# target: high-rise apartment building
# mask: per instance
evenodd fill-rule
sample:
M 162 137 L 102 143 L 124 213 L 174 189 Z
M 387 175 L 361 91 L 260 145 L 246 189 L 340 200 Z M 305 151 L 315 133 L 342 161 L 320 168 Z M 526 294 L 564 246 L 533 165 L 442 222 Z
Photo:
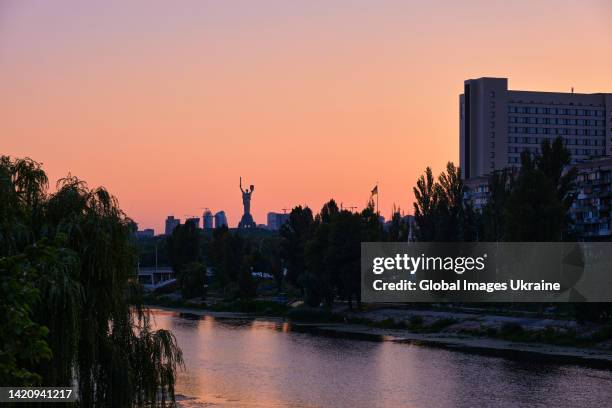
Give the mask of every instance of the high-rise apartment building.
M 603 158 L 579 163 L 576 167 L 578 172 L 574 194 L 575 199 L 570 210 L 576 232 L 585 239 L 592 240 L 610 239 L 612 235 L 611 209 L 612 203 L 612 158 Z
M 203 228 L 209 230 L 214 228 L 213 219 L 214 219 L 213 215 L 211 211 L 207 209 L 207 210 L 204 211 L 203 216 Z
M 190 218 L 186 218 L 185 223 L 190 222 L 194 224 L 196 228 L 199 228 L 200 224 L 200 218 L 198 217 L 188 217 Z
M 270 230 L 279 230 L 283 224 L 287 222 L 289 219 L 289 214 L 283 213 L 269 212 L 267 215 L 267 228 Z
M 215 224 L 214 226 L 215 228 L 219 228 L 223 226 L 228 226 L 228 223 L 226 215 L 224 211 L 220 211 L 216 213 L 215 212 L 214 219 Z
M 480 78 L 467 80 L 464 84 L 464 93 L 460 95 L 460 163 L 463 177 L 467 179 L 482 177 L 496 170 L 520 165 L 520 155 L 525 150 L 535 153 L 539 152 L 541 142 L 545 139 L 552 140 L 560 136 L 571 153 L 573 163 L 596 157 L 612 156 L 612 93 L 586 94 L 509 90 L 507 78 Z
M 180 219 L 176 218 L 173 216 L 168 216 L 165 222 L 165 235 L 170 235 L 176 227 L 176 226 L 180 225 Z

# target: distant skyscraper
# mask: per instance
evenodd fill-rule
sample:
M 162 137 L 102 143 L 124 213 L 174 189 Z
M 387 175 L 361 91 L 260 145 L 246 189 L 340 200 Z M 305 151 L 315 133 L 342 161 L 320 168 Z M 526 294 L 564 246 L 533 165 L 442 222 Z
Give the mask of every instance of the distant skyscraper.
M 203 228 L 206 229 L 213 229 L 214 227 L 214 219 L 213 215 L 211 211 L 207 209 L 203 214 Z
M 481 78 L 466 80 L 464 84 L 464 93 L 460 95 L 460 164 L 463 178 L 468 179 L 484 177 L 496 170 L 520 166 L 520 156 L 523 151 L 539 153 L 541 142 L 561 137 L 571 154 L 573 163 L 595 157 L 612 156 L 612 126 L 606 126 L 606 121 L 612 121 L 612 93 L 598 93 L 588 94 L 509 90 L 507 78 Z
M 228 223 L 226 215 L 224 211 L 218 211 L 214 216 L 215 228 L 219 228 L 223 226 L 228 226 Z
M 273 230 L 275 231 L 280 229 L 283 224 L 287 222 L 289 218 L 289 214 L 278 213 L 274 212 L 269 212 L 267 215 L 267 227 L 269 230 Z
M 176 218 L 173 216 L 168 216 L 165 223 L 165 235 L 170 235 L 177 226 L 180 225 L 180 219 Z

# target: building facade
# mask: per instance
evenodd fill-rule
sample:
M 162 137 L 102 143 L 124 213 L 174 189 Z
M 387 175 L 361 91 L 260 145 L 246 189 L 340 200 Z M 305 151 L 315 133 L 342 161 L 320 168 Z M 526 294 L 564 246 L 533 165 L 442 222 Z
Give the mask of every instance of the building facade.
M 188 217 L 190 218 L 186 218 L 185 223 L 190 222 L 194 224 L 196 228 L 199 228 L 200 226 L 200 218 L 198 217 Z
M 215 228 L 219 228 L 223 226 L 228 226 L 228 223 L 226 215 L 224 211 L 220 211 L 214 214 L 214 226 Z
M 609 239 L 612 235 L 612 228 L 610 216 L 610 207 L 612 203 L 612 158 L 604 158 L 580 163 L 576 166 L 578 173 L 576 180 L 576 190 L 574 194 L 575 198 L 570 211 L 576 232 L 585 239 L 592 240 Z
M 146 229 L 136 231 L 136 237 L 139 239 L 145 239 L 152 238 L 155 236 L 154 231 L 154 229 L 148 228 Z
M 212 213 L 210 210 L 206 210 L 203 214 L 203 228 L 208 230 L 214 228 L 214 218 Z
M 164 230 L 165 235 L 170 235 L 177 226 L 180 225 L 180 219 L 176 218 L 173 216 L 168 216 L 165 222 L 165 232 Z
M 552 140 L 561 136 L 572 155 L 572 162 L 576 163 L 590 158 L 612 156 L 612 93 L 583 94 L 509 90 L 507 78 L 480 78 L 467 80 L 464 84 L 464 93 L 459 97 L 460 113 L 460 165 L 464 179 L 479 178 L 501 169 L 520 166 L 520 155 L 525 150 L 535 153 L 539 153 L 540 145 L 545 139 Z
M 464 181 L 464 200 L 469 201 L 470 204 L 475 210 L 480 211 L 485 207 L 488 201 L 490 192 L 489 177 L 485 176 L 473 177 Z
M 283 213 L 269 212 L 267 215 L 267 229 L 275 231 L 280 229 L 283 224 L 289 220 L 289 214 Z

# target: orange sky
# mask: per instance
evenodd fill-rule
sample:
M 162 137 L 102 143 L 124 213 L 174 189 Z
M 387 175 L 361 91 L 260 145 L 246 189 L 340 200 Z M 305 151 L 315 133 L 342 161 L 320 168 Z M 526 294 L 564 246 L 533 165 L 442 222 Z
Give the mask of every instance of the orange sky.
M 153 227 L 160 233 L 166 215 L 200 215 L 203 207 L 226 211 L 231 225 L 236 225 L 241 214 L 239 175 L 256 186 L 251 207 L 257 223 L 265 223 L 265 213 L 305 203 L 317 210 L 331 196 L 347 205 L 365 206 L 371 188 L 379 181 L 381 212 L 388 218 L 393 202 L 412 213 L 412 185 L 428 164 L 438 173 L 449 159 L 458 162 L 458 98 L 464 79 L 485 76 L 509 77 L 511 89 L 568 91 L 573 85 L 577 92 L 612 92 L 612 7 L 607 0 L 579 1 L 283 1 L 101 1 L 97 2 L 0 0 L 0 153 L 33 158 L 43 162 L 52 182 L 70 172 L 95 186 L 104 185 L 118 197 L 124 210 L 143 227 Z

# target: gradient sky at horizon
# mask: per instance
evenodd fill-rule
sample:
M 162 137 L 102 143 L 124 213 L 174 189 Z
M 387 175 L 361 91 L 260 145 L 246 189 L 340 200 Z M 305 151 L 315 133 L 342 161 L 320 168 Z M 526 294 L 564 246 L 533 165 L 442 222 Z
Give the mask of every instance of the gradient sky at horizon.
M 59 1 L 0 0 L 0 154 L 28 156 L 43 163 L 52 183 L 69 172 L 87 181 L 90 186 L 104 185 L 117 196 L 123 209 L 143 227 L 153 227 L 161 233 L 165 216 L 201 215 L 204 207 L 226 211 L 231 225 L 236 225 L 242 212 L 238 180 L 241 175 L 247 184 L 255 184 L 252 209 L 256 222 L 265 223 L 266 212 L 307 204 L 316 211 L 331 197 L 347 206 L 364 207 L 372 187 L 379 181 L 381 213 L 388 217 L 394 203 L 411 214 L 415 180 L 429 164 L 437 175 L 449 159 L 458 163 L 458 97 L 465 79 L 486 76 L 508 77 L 510 88 L 547 91 L 612 92 L 612 2 L 605 0 L 579 1 L 353 1 L 349 2 L 264 0 L 258 1 Z

